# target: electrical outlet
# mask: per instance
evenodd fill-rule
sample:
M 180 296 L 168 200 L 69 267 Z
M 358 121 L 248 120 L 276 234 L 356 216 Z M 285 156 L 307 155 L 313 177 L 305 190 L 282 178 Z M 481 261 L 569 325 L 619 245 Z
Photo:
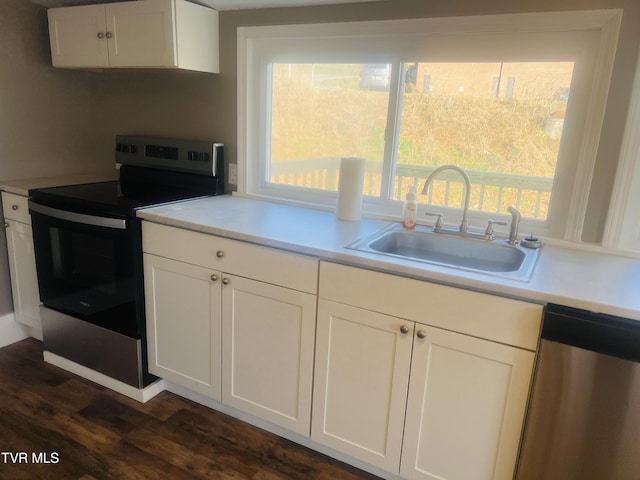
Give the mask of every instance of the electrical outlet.
M 237 186 L 238 181 L 237 178 L 237 164 L 231 163 L 228 166 L 228 184 L 230 185 Z

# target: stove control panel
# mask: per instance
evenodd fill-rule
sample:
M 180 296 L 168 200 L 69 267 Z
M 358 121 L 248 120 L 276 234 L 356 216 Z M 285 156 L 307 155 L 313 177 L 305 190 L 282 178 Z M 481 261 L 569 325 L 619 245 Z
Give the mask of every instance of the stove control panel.
M 156 137 L 123 135 L 116 135 L 116 163 L 194 173 L 211 176 L 220 176 L 223 168 L 223 144 L 209 141 L 173 139 Z
M 192 161 L 203 162 L 209 162 L 210 158 L 209 154 L 206 152 L 189 151 L 187 155 L 188 160 Z

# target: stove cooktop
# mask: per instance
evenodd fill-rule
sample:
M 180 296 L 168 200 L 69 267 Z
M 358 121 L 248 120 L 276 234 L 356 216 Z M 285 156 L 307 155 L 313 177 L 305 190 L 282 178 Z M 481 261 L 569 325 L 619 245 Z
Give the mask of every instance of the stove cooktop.
M 134 216 L 137 209 L 182 200 L 222 194 L 218 178 L 179 172 L 171 172 L 131 166 L 122 166 L 120 181 L 114 181 L 36 189 L 29 192 L 31 200 L 35 203 L 55 208 L 87 214 L 123 218 Z
M 36 189 L 29 192 L 32 202 L 45 206 L 84 214 L 122 218 L 134 216 L 137 209 L 165 203 L 207 196 L 224 194 L 223 170 L 224 164 L 222 144 L 205 141 L 181 140 L 142 136 L 117 135 L 116 140 L 116 161 L 120 166 L 120 180 L 116 181 Z
M 123 188 L 120 182 L 116 181 L 40 189 L 30 191 L 31 200 L 37 203 L 57 208 L 91 214 L 108 215 L 120 217 L 133 216 L 137 209 L 165 203 L 211 195 L 205 191 L 195 190 L 187 190 L 162 186 L 140 185 Z

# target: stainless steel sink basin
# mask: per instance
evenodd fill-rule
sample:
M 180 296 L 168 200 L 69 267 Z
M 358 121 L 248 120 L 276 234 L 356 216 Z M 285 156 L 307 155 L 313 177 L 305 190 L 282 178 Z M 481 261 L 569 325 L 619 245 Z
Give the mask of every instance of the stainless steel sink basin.
M 376 233 L 347 246 L 348 248 L 366 252 L 386 255 L 407 260 L 411 260 L 488 274 L 521 281 L 528 281 L 535 265 L 538 255 L 538 250 L 509 245 L 501 238 L 492 241 L 439 234 L 434 233 L 429 229 L 419 227 L 412 231 L 403 229 L 401 225 L 393 224 Z

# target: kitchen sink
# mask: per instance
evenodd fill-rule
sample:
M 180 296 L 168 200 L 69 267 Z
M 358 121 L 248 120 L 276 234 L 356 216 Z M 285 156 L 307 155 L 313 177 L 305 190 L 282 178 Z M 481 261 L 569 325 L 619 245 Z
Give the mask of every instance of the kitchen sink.
M 414 230 L 404 230 L 400 224 L 392 224 L 373 234 L 348 245 L 347 248 L 365 252 L 379 254 L 412 261 L 423 262 L 492 275 L 522 281 L 528 281 L 533 271 L 540 249 L 531 249 L 510 245 L 503 239 L 487 240 L 446 235 L 432 232 L 431 229 L 418 227 Z

